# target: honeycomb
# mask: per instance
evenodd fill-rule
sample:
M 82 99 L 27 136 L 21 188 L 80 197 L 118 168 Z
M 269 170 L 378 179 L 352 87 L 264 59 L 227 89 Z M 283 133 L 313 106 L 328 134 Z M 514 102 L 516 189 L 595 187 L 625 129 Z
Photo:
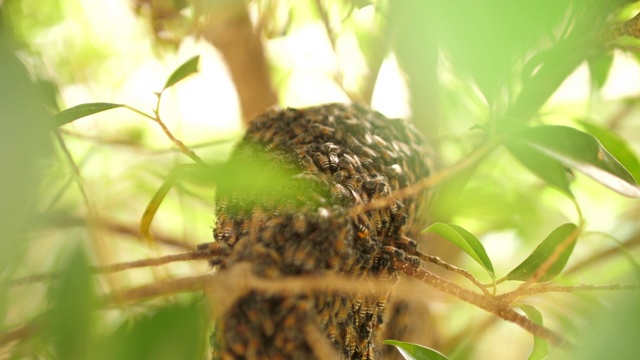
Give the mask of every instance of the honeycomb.
M 214 264 L 221 272 L 241 263 L 249 263 L 255 275 L 266 279 L 309 278 L 311 282 L 314 276 L 332 274 L 356 281 L 368 277 L 393 285 L 400 275 L 392 265 L 391 257 L 414 254 L 418 245 L 411 239 L 413 229 L 421 226 L 420 210 L 425 194 L 394 201 L 390 206 L 357 214 L 349 211 L 355 206 L 382 198 L 429 175 L 428 158 L 418 131 L 402 119 L 392 119 L 359 105 L 329 104 L 299 109 L 272 108 L 256 118 L 228 162 L 259 167 L 264 174 L 250 179 L 253 186 L 242 191 L 220 185 L 217 190 L 214 241 L 228 249 L 223 259 Z M 301 294 L 273 294 L 254 290 L 238 299 L 218 320 L 213 336 L 213 359 L 318 359 L 313 341 L 304 330 L 310 327 L 326 338 L 343 359 L 381 359 L 386 319 L 391 290 L 372 289 L 348 293 L 330 290 Z M 264 189 L 262 185 L 275 171 L 287 171 L 292 175 L 276 191 Z

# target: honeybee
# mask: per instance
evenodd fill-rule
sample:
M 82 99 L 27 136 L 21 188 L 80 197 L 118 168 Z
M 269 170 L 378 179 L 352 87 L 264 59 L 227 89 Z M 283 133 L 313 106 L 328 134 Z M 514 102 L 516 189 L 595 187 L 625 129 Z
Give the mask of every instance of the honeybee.
M 317 134 L 325 138 L 330 138 L 334 134 L 336 130 L 333 128 L 323 125 L 316 123 L 311 125 L 309 129 L 312 133 Z
M 339 162 L 339 168 L 342 170 L 346 171 L 346 173 L 350 176 L 354 176 L 358 174 L 354 166 L 354 162 L 355 162 L 352 157 L 346 154 L 342 154 L 342 161 Z
M 332 154 L 337 154 L 339 151 L 340 150 L 338 146 L 331 142 L 328 142 L 321 144 L 319 150 L 327 154 L 334 153 Z
M 347 134 L 345 137 L 347 147 L 356 154 L 361 154 L 363 145 L 352 135 Z
M 251 217 L 252 221 L 254 221 L 256 226 L 260 227 L 264 227 L 266 223 L 267 219 L 266 215 L 262 208 L 259 206 L 254 206 L 251 210 Z
M 292 220 L 292 226 L 296 234 L 303 234 L 307 232 L 308 226 L 307 219 L 301 214 L 294 214 Z
M 327 324 L 326 332 L 329 339 L 330 340 L 334 343 L 339 343 L 338 339 L 337 338 L 339 332 L 338 331 L 337 325 L 334 319 L 330 318 L 333 316 L 332 315 L 330 312 L 329 316 L 329 320 Z
M 355 331 L 352 326 L 346 326 L 345 330 L 344 331 L 344 340 L 345 338 L 344 349 L 345 353 L 347 356 L 347 358 L 351 358 L 354 353 L 356 349 L 356 335 Z
M 335 183 L 331 188 L 331 195 L 332 195 L 334 199 L 339 199 L 340 201 L 341 202 L 348 198 L 349 198 L 350 194 L 348 190 L 345 187 L 338 183 Z
M 411 265 L 415 267 L 420 267 L 422 263 L 421 259 L 415 256 L 407 255 L 406 257 L 405 255 L 405 260 Z
M 345 127 L 341 125 L 336 125 L 334 134 L 334 138 L 339 141 L 343 140 L 345 135 L 346 131 Z
M 380 314 L 382 314 L 384 311 L 386 307 L 386 305 L 389 299 L 389 292 L 387 292 L 378 298 L 378 299 L 376 303 L 376 311 Z
M 322 170 L 324 172 L 329 172 L 331 169 L 331 167 L 329 159 L 326 155 L 318 152 L 319 153 L 315 153 L 312 155 L 315 162 Z
M 232 229 L 231 224 L 227 222 L 227 223 L 224 224 L 224 228 L 218 230 L 216 236 L 216 240 L 220 242 L 232 244 L 233 243 L 229 240 L 231 239 L 233 230 Z
M 377 155 L 375 151 L 367 146 L 362 145 L 360 150 L 364 157 L 371 159 L 376 157 L 376 155 Z
M 330 319 L 331 309 L 327 307 L 323 307 L 318 313 L 318 315 L 319 325 L 323 328 L 327 328 Z M 333 335 L 333 339 L 332 340 L 330 336 L 331 341 L 335 340 L 335 332 Z
M 418 245 L 415 240 L 409 238 L 405 236 L 399 236 L 398 238 L 394 239 L 393 246 L 399 250 L 403 250 L 409 253 L 414 253 L 417 251 Z
M 367 238 L 369 235 L 369 230 L 366 226 L 361 223 L 358 222 L 354 225 L 356 225 L 357 231 L 357 235 L 361 238 Z
M 376 144 L 378 148 L 387 148 L 389 144 L 379 136 L 377 135 L 372 135 L 372 141 Z
M 239 263 L 250 263 L 254 273 L 265 278 L 295 277 L 304 274 L 314 275 L 330 272 L 358 281 L 370 275 L 393 283 L 393 259 L 404 251 L 412 253 L 415 242 L 405 239 L 404 229 L 414 207 L 411 198 L 396 201 L 387 208 L 371 211 L 351 217 L 347 216 L 350 206 L 369 202 L 424 176 L 427 171 L 413 143 L 404 146 L 409 133 L 401 122 L 390 122 L 379 114 L 355 105 L 335 105 L 300 110 L 290 109 L 273 109 L 255 119 L 242 144 L 258 145 L 273 154 L 274 167 L 291 168 L 293 159 L 300 171 L 293 179 L 305 183 L 288 188 L 283 193 L 262 195 L 260 191 L 234 194 L 220 194 L 218 201 L 215 239 L 229 246 L 228 256 L 219 265 L 222 271 Z M 309 325 L 322 329 L 330 342 L 347 358 L 373 358 L 376 336 L 389 295 L 373 289 L 355 294 L 345 294 L 319 290 L 308 294 L 264 293 L 256 291 L 237 300 L 220 321 L 221 358 L 314 358 L 313 354 L 302 329 Z M 412 265 L 416 261 L 408 255 L 403 255 Z
M 250 222 L 248 221 L 243 221 L 241 224 L 239 235 L 241 237 L 243 237 L 249 234 L 249 230 Z
M 341 323 L 342 323 L 346 321 L 350 309 L 344 297 L 335 297 L 339 299 L 337 306 L 334 305 L 334 310 L 336 313 L 335 320 Z
M 382 223 L 382 218 L 380 214 L 381 211 L 377 210 L 375 210 L 367 212 L 367 214 L 371 220 L 372 220 L 375 227 L 377 233 L 381 233 L 383 224 Z
M 303 165 L 306 169 L 308 171 L 312 173 L 319 173 L 320 171 L 316 165 L 315 164 L 312 158 L 307 155 L 304 155 L 298 158 L 301 165 Z

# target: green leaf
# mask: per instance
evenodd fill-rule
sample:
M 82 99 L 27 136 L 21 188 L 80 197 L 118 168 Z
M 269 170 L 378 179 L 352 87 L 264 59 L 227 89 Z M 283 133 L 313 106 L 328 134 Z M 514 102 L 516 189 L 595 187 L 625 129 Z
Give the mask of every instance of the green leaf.
M 526 145 L 531 149 L 559 161 L 565 165 L 574 168 L 613 190 L 623 195 L 631 197 L 640 197 L 640 188 L 633 177 L 622 164 L 603 147 L 597 139 L 590 135 L 576 129 L 564 126 L 554 126 L 547 125 L 534 127 L 518 133 L 514 134 L 513 141 Z
M 549 350 L 547 342 L 541 338 L 534 336 L 534 343 L 532 351 L 527 360 L 541 360 L 546 358 L 549 354 Z M 530 320 L 539 325 L 544 325 L 542 315 L 535 307 L 528 305 L 523 304 L 519 306 L 525 313 Z
M 422 232 L 433 232 L 450 241 L 464 251 L 489 272 L 492 277 L 494 276 L 494 270 L 491 262 L 481 242 L 472 234 L 463 228 L 457 225 L 440 223 L 439 222 L 431 225 Z
M 627 259 L 631 266 L 632 266 L 637 279 L 640 281 L 640 265 L 636 260 L 634 255 L 631 250 L 627 248 L 624 243 L 612 236 L 607 236 L 615 242 L 619 249 L 622 253 Z
M 419 345 L 411 343 L 403 342 L 395 340 L 386 340 L 382 343 L 395 346 L 406 360 L 448 360 L 448 358 L 435 350 Z
M 170 75 L 165 84 L 163 91 L 168 88 L 174 85 L 180 81 L 184 79 L 190 75 L 197 72 L 198 68 L 199 60 L 200 56 L 196 55 L 185 62 L 181 65 Z
M 435 215 L 436 214 L 442 218 L 450 218 L 459 211 L 459 203 L 468 199 L 463 196 L 465 189 L 478 168 L 477 164 L 475 164 L 459 171 L 439 184 L 433 191 L 433 196 L 430 200 L 430 207 Z
M 560 162 L 549 156 L 531 147 L 524 143 L 517 141 L 511 141 L 504 144 L 508 151 L 524 166 L 537 176 L 569 197 L 573 199 L 573 195 L 569 187 L 570 181 L 570 175 L 567 168 Z
M 240 196 L 243 200 L 238 205 L 247 210 L 265 200 L 274 201 L 274 193 L 282 201 L 286 199 L 292 203 L 305 204 L 312 203 L 319 206 L 325 203 L 326 199 L 330 199 L 329 189 L 314 176 L 306 176 L 300 173 L 300 169 L 294 158 L 284 159 L 275 153 L 270 153 L 259 147 L 252 144 L 244 143 L 238 146 L 227 163 L 210 167 L 209 176 L 215 180 L 217 194 L 225 194 L 229 196 Z
M 94 312 L 97 306 L 92 275 L 88 260 L 82 248 L 78 247 L 74 252 L 66 266 L 61 272 L 59 278 L 52 285 L 49 294 L 49 299 L 51 306 L 45 317 L 45 333 L 52 338 L 53 347 L 58 359 L 88 359 L 92 357 L 90 354 L 93 349 L 94 331 Z
M 585 360 L 620 359 L 635 359 L 640 352 L 640 312 L 637 305 L 640 304 L 640 294 L 637 290 L 623 294 L 607 305 L 607 311 L 601 311 L 590 314 L 589 320 L 590 326 L 585 328 L 578 344 L 563 356 L 557 358 L 565 360 L 572 360 L 576 359 Z
M 603 52 L 599 53 L 594 56 L 587 58 L 587 62 L 589 69 L 591 79 L 594 89 L 597 90 L 601 89 L 605 83 L 608 77 L 613 61 L 613 52 L 609 51 L 610 52 Z
M 106 360 L 137 360 L 178 359 L 193 360 L 205 358 L 204 353 L 206 334 L 206 322 L 207 316 L 202 305 L 171 305 L 160 309 L 154 313 L 140 319 L 125 323 L 121 326 L 102 344 L 101 359 Z
M 54 123 L 54 126 L 58 127 L 78 119 L 91 115 L 104 111 L 124 106 L 123 104 L 105 103 L 88 103 L 84 104 L 81 104 L 67 109 L 55 115 L 53 119 Z
M 575 237 L 560 253 L 557 259 L 537 281 L 542 282 L 549 281 L 560 273 L 564 268 L 573 250 L 577 239 L 574 233 L 577 229 L 576 224 L 568 223 L 560 226 L 553 231 L 545 239 L 526 259 L 509 273 L 506 277 L 507 280 L 518 280 L 525 281 L 529 279 L 536 271 L 554 252 L 557 247 L 564 242 L 570 235 Z
M 626 141 L 613 131 L 600 125 L 584 120 L 578 120 L 577 123 L 581 125 L 587 132 L 597 138 L 600 142 L 632 175 L 636 180 L 640 179 L 640 162 L 631 148 Z

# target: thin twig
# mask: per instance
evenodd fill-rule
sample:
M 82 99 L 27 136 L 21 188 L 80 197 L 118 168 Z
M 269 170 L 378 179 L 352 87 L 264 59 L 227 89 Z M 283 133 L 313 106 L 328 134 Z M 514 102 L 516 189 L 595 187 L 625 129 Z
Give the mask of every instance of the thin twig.
M 160 257 L 145 259 L 102 266 L 93 267 L 91 268 L 94 273 L 110 273 L 117 272 L 144 267 L 154 267 L 174 262 L 200 260 L 213 260 L 221 258 L 226 253 L 226 246 L 214 243 L 209 245 L 208 249 L 168 255 Z M 35 274 L 10 280 L 9 283 L 10 286 L 18 286 L 38 282 L 48 281 L 56 278 L 58 274 L 54 272 L 49 273 Z
M 393 191 L 391 194 L 369 202 L 353 206 L 348 212 L 349 216 L 356 216 L 365 212 L 390 207 L 397 200 L 413 196 L 428 188 L 433 187 L 463 170 L 475 164 L 487 155 L 501 143 L 499 139 L 483 145 L 467 156 L 463 158 L 457 163 L 448 168 L 442 170 L 426 178 L 422 179 L 410 186 Z
M 580 225 L 565 239 L 556 246 L 554 250 L 526 281 L 521 284 L 518 289 L 511 293 L 513 296 L 525 291 L 541 279 L 545 274 L 556 262 L 560 256 L 570 245 L 576 241 L 582 230 L 582 220 Z M 504 297 L 510 302 L 514 300 Z
M 66 128 L 60 128 L 59 131 L 66 136 L 74 137 L 83 140 L 88 141 L 95 144 L 102 144 L 112 146 L 122 146 L 138 148 L 139 149 L 144 147 L 140 142 L 123 137 L 117 138 L 107 138 L 99 136 L 83 134 L 78 132 L 72 131 Z
M 479 288 L 485 295 L 491 295 L 491 293 L 487 290 L 486 286 L 479 282 L 472 274 L 467 271 L 463 269 L 448 263 L 439 258 L 440 257 L 425 254 L 417 250 L 416 254 L 419 258 L 426 261 L 458 274 L 466 278 Z
M 624 35 L 631 36 L 636 38 L 640 38 L 640 13 L 639 13 L 631 19 L 624 23 L 623 26 Z
M 212 275 L 200 275 L 197 276 L 161 281 L 117 292 L 106 296 L 106 304 L 123 304 L 150 298 L 170 295 L 183 292 L 201 291 L 212 278 Z
M 323 0 L 316 0 L 315 2 L 316 8 L 319 14 L 332 49 L 333 53 L 337 56 L 337 38 L 332 26 L 329 16 L 323 4 Z M 344 79 L 343 73 L 337 68 L 333 74 L 333 80 L 348 97 L 352 100 L 368 104 L 370 103 L 370 99 L 363 98 L 357 94 L 353 94 L 349 89 L 345 88 Z
M 577 272 L 595 263 L 600 262 L 610 257 L 620 253 L 619 247 L 614 247 L 595 254 L 577 263 L 563 273 L 566 275 Z M 636 234 L 635 236 L 622 242 L 621 245 L 627 248 L 634 247 L 640 245 L 640 234 Z
M 184 253 L 168 255 L 160 257 L 121 263 L 98 267 L 94 268 L 94 271 L 100 273 L 109 273 L 122 271 L 136 268 L 158 266 L 174 262 L 210 259 L 220 257 L 224 254 L 225 250 L 224 246 L 220 245 L 211 247 L 206 251 L 196 251 Z
M 542 293 L 550 293 L 554 292 L 571 293 L 581 291 L 604 291 L 625 290 L 627 291 L 640 290 L 640 285 L 636 284 L 617 284 L 595 285 L 590 285 L 586 284 L 571 286 L 564 286 L 552 284 L 542 284 L 522 290 L 517 290 L 496 296 L 497 299 L 506 299 L 510 301 L 522 297 Z
M 101 218 L 96 221 L 95 226 L 99 229 L 133 237 L 137 240 L 141 240 L 138 226 L 132 226 L 115 222 L 109 219 Z M 54 214 L 40 214 L 39 216 L 45 224 L 60 227 L 88 226 L 89 219 L 76 216 L 68 216 L 65 214 L 62 216 Z M 161 234 L 159 235 L 154 235 L 154 241 L 159 243 L 184 250 L 193 250 L 193 245 L 188 243 L 166 235 Z
M 313 293 L 320 291 L 335 291 L 348 294 L 355 294 L 362 291 L 370 292 L 373 288 L 381 291 L 387 291 L 390 287 L 389 282 L 381 281 L 371 278 L 350 279 L 336 274 L 326 274 L 318 276 L 304 276 L 274 279 L 267 279 L 254 275 L 251 264 L 243 262 L 213 274 L 190 277 L 148 284 L 112 294 L 106 297 L 109 303 L 127 303 L 143 299 L 157 297 L 180 292 L 197 291 L 207 288 L 207 292 L 217 300 L 215 314 L 223 314 L 239 298 L 252 291 L 282 295 L 282 296 Z
M 482 295 L 463 288 L 417 266 L 400 260 L 394 259 L 393 266 L 411 277 L 421 281 L 434 288 L 496 315 L 503 319 L 516 324 L 534 335 L 546 340 L 551 344 L 559 346 L 566 344 L 566 340 L 560 335 L 545 327 L 537 324 L 517 312 L 509 307 L 509 303 L 495 297 Z
M 629 101 L 624 104 L 622 108 L 615 113 L 606 121 L 607 125 L 610 129 L 617 129 L 624 118 L 630 114 L 632 110 L 636 108 L 637 104 L 631 101 Z
M 352 296 L 363 293 L 372 294 L 380 294 L 389 293 L 395 281 L 385 280 L 368 276 L 353 278 L 331 272 L 317 275 L 299 276 L 266 279 L 255 274 L 252 264 L 246 262 L 242 262 L 222 271 L 217 272 L 207 284 L 205 292 L 210 299 L 211 308 L 210 310 L 214 317 L 219 318 L 228 312 L 236 303 L 239 298 L 255 292 L 268 295 L 275 295 L 281 297 L 288 297 L 300 295 L 309 295 L 329 292 Z
M 334 53 L 336 53 L 336 37 L 331 25 L 330 20 L 326 11 L 322 3 L 322 0 L 315 0 L 315 4 L 320 16 L 322 21 L 329 40 Z
M 76 164 L 73 157 L 60 133 L 57 129 L 53 133 L 60 147 L 72 170 L 72 176 L 77 185 L 87 212 L 87 216 L 89 233 L 91 236 L 96 247 L 98 256 L 104 261 L 107 256 L 107 248 L 100 236 L 95 230 L 99 218 L 98 211 L 90 199 L 85 188 L 80 170 Z M 115 284 L 114 279 L 107 277 L 107 282 L 112 289 L 116 287 Z
M 208 165 L 181 141 L 175 137 L 160 118 L 157 113 L 155 117 L 147 114 L 135 108 L 125 105 L 124 107 L 145 117 L 157 123 L 161 128 L 165 134 L 181 151 L 184 154 L 190 158 L 198 164 L 206 166 Z
M 50 281 L 51 280 L 58 276 L 57 273 L 51 272 L 53 273 L 48 273 L 34 274 L 9 280 L 6 282 L 10 286 L 21 286 L 34 283 Z
M 322 333 L 320 331 L 316 325 L 307 324 L 304 328 L 303 331 L 308 344 L 309 344 L 316 358 L 322 360 L 328 360 L 337 359 L 341 358 L 340 355 L 332 345 L 327 337 Z
M 0 334 L 0 346 L 10 343 L 14 341 L 22 340 L 30 337 L 34 333 L 35 329 L 35 325 L 31 323 L 27 324 Z

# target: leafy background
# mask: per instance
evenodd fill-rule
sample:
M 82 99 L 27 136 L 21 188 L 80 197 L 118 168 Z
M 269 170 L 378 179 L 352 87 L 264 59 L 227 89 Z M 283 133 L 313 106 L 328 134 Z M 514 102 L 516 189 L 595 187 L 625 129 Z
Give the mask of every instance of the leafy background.
M 467 270 L 485 284 L 496 279 L 525 280 L 530 273 L 515 270 L 540 244 L 568 224 L 580 224 L 581 234 L 553 281 L 562 285 L 632 283 L 638 282 L 638 201 L 613 192 L 605 186 L 633 195 L 640 168 L 636 155 L 640 145 L 638 40 L 631 37 L 607 38 L 610 25 L 631 19 L 640 9 L 636 1 L 485 1 L 481 6 L 474 1 L 307 1 L 264 0 L 234 3 L 245 9 L 264 46 L 270 76 L 278 102 L 286 107 L 354 100 L 368 103 L 386 115 L 412 118 L 428 140 L 438 169 L 447 169 L 499 140 L 507 142 L 472 164 L 457 170 L 434 190 L 429 216 L 436 225 L 421 241 L 422 250 Z M 164 91 L 160 111 L 166 126 L 208 163 L 222 162 L 241 135 L 244 108 L 221 53 L 196 28 L 199 12 L 226 5 L 218 1 L 5 1 L 1 3 L 3 47 L 0 56 L 1 162 L 0 251 L 0 356 L 7 358 L 83 359 L 88 358 L 204 358 L 210 324 L 201 294 L 195 291 L 130 302 L 114 301 L 112 295 L 124 289 L 207 272 L 205 262 L 176 262 L 165 266 L 94 275 L 89 268 L 182 252 L 211 239 L 214 190 L 211 181 L 193 176 L 177 183 L 162 204 L 151 227 L 156 241 L 151 247 L 137 233 L 145 207 L 176 164 L 189 162 L 154 122 L 124 108 L 97 113 L 56 128 L 50 115 L 79 104 L 101 102 L 125 104 L 150 114 L 156 106 L 157 95 L 177 67 L 199 54 L 199 72 Z M 523 299 L 523 312 L 566 335 L 577 346 L 569 352 L 549 348 L 524 331 L 453 298 L 417 285 L 413 295 L 430 306 L 430 335 L 422 342 L 453 359 L 517 358 L 570 357 L 601 359 L 601 350 L 623 360 L 637 353 L 637 339 L 638 295 L 624 291 L 593 291 L 536 295 Z M 446 241 L 453 238 L 473 248 L 466 252 Z M 518 281 L 500 283 L 501 292 L 517 287 Z M 583 133 L 595 135 L 606 151 Z M 608 154 L 625 166 L 626 174 Z M 549 257 L 549 250 L 533 260 Z

